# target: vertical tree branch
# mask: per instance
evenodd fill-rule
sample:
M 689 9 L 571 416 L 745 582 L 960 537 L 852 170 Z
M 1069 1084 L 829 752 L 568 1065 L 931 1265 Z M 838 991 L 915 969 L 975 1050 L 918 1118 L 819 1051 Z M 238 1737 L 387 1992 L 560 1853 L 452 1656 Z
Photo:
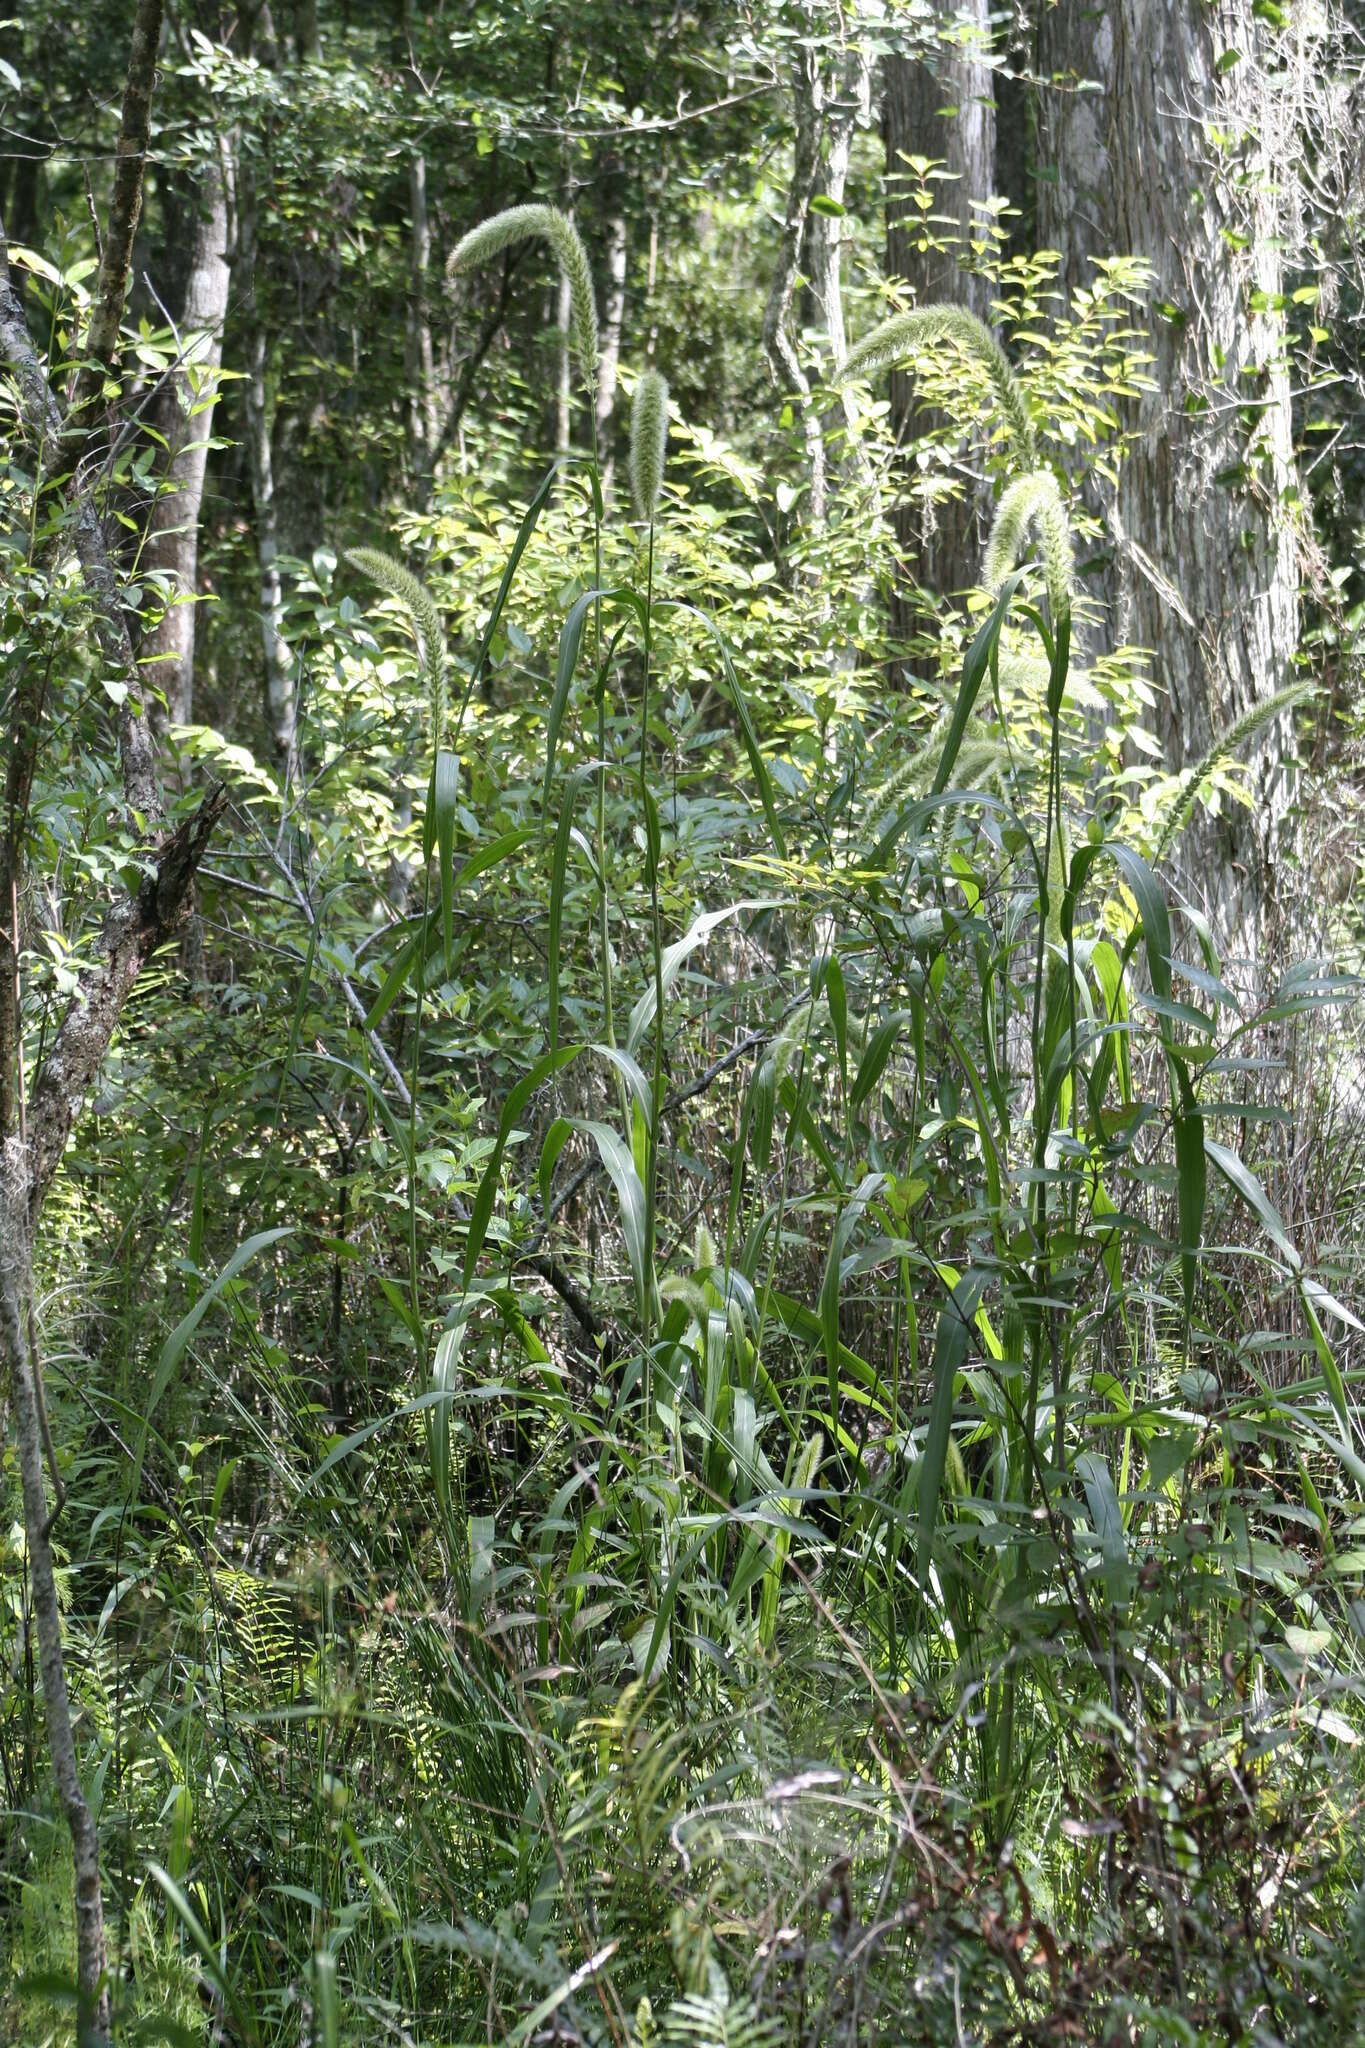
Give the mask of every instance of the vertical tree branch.
M 819 419 L 810 403 L 810 385 L 788 330 L 810 200 L 818 178 L 822 127 L 823 93 L 817 50 L 801 44 L 792 55 L 791 70 L 795 127 L 793 166 L 778 257 L 764 313 L 763 339 L 774 383 L 795 395 L 801 404 L 810 471 L 810 516 L 814 523 L 822 522 L 825 512 L 825 466 L 823 437 Z
M 131 261 L 133 240 L 141 207 L 152 98 L 163 13 L 163 0 L 138 0 L 134 19 L 110 213 L 105 232 L 85 350 L 88 360 L 77 375 L 68 424 L 76 428 L 85 428 L 102 394 L 105 376 L 115 360 Z

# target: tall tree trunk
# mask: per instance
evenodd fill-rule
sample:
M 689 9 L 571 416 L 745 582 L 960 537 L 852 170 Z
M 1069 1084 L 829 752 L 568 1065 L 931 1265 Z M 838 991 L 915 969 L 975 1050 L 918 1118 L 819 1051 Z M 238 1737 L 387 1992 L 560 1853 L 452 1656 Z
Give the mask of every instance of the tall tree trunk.
M 28 1105 L 7 1086 L 0 1166 L 0 1344 L 13 1394 L 27 1550 L 32 1578 L 49 1752 L 72 1843 L 75 1872 L 77 2035 L 82 2048 L 106 2039 L 109 2022 L 107 1963 L 97 1830 L 81 1781 L 66 1674 L 42 1466 L 46 1430 L 30 1306 L 33 1235 L 71 1128 L 142 966 L 188 915 L 195 873 L 225 795 L 211 793 L 194 820 L 167 834 L 152 741 L 116 580 L 95 504 L 80 480 L 91 447 L 83 422 L 62 419 L 11 285 L 7 243 L 0 223 L 0 360 L 11 370 L 19 400 L 19 424 L 36 469 L 51 449 L 69 455 L 70 532 L 91 604 L 95 639 L 110 676 L 123 683 L 117 738 L 124 798 L 149 857 L 134 895 L 119 895 L 110 903 L 81 984 L 52 1035 Z M 161 11 L 160 0 L 140 0 L 134 23 L 111 212 L 105 235 L 92 330 L 103 337 L 101 361 L 112 360 L 120 328 L 133 234 L 140 206 Z M 14 802 L 31 790 L 41 736 L 41 707 L 17 690 L 9 739 L 4 865 L 11 918 L 22 861 L 24 821 Z M 10 926 L 10 957 L 0 978 L 0 1011 L 15 1006 L 0 1040 L 18 1058 L 22 1020 L 18 1017 L 17 930 Z M 103 408 L 103 378 L 94 392 L 78 386 L 79 412 L 89 421 Z M 122 270 L 108 258 L 122 250 Z
M 614 199 L 607 223 L 606 248 L 606 280 L 600 327 L 599 370 L 596 403 L 596 429 L 604 492 L 610 490 L 615 464 L 612 430 L 620 359 L 627 265 L 627 222 L 622 201 L 620 169 L 617 164 L 610 173 L 609 187 Z
M 1159 726 L 1167 767 L 1189 766 L 1234 721 L 1288 681 L 1298 633 L 1298 563 L 1294 528 L 1291 399 L 1282 316 L 1269 310 L 1284 288 L 1274 198 L 1278 111 L 1268 38 L 1250 0 L 1112 0 L 1098 22 L 1083 0 L 1061 0 L 1047 26 L 1048 54 L 1103 91 L 1048 90 L 1040 132 L 1051 157 L 1040 193 L 1044 232 L 1062 248 L 1068 283 L 1084 283 L 1087 259 L 1106 249 L 1143 256 L 1153 268 L 1152 391 L 1136 402 L 1128 422 L 1134 437 L 1121 470 L 1114 515 L 1118 599 L 1114 638 L 1153 650 Z M 1289 793 L 1289 720 L 1269 724 L 1244 753 L 1255 802 L 1196 820 L 1188 839 L 1188 879 L 1237 955 L 1259 952 Z M 1231 50 L 1241 59 L 1220 69 L 1219 60 Z
M 818 184 L 823 126 L 824 89 L 817 51 L 809 45 L 797 44 L 790 59 L 794 122 L 793 162 L 778 255 L 764 312 L 763 339 L 774 384 L 799 404 L 809 466 L 808 518 L 814 526 L 824 521 L 826 492 L 824 441 L 819 417 L 810 401 L 810 384 L 788 328 L 808 222 L 809 204 Z
M 834 209 L 843 207 L 856 127 L 869 119 L 871 100 L 871 66 L 866 52 L 854 47 L 845 54 L 837 81 L 825 105 L 826 150 L 818 188 Z M 842 369 L 848 353 L 842 293 L 843 214 L 812 209 L 806 222 L 807 266 L 814 309 L 826 335 L 832 374 Z M 830 442 L 826 455 L 827 470 L 862 488 L 874 523 L 880 525 L 881 499 L 875 474 L 860 443 L 851 439 L 848 431 L 856 414 L 850 394 L 845 389 L 841 404 L 825 413 L 824 430 Z M 876 585 L 871 563 L 864 557 L 856 584 L 859 601 L 869 610 L 876 604 Z M 836 648 L 835 665 L 842 672 L 851 672 L 857 664 L 857 635 L 849 635 Z
M 842 209 L 850 164 L 853 135 L 860 120 L 866 123 L 870 108 L 871 79 L 869 59 L 864 51 L 853 49 L 845 56 L 835 94 L 827 100 L 825 111 L 826 151 L 818 190 L 833 208 Z M 844 237 L 842 214 L 813 211 L 807 221 L 807 266 L 816 307 L 827 336 L 833 368 L 840 369 L 848 352 L 842 298 L 841 256 Z
M 169 720 L 182 724 L 192 719 L 199 523 L 231 274 L 228 260 L 229 172 L 223 166 L 210 171 L 194 196 L 194 221 L 187 272 L 178 317 L 185 355 L 164 383 L 154 421 L 166 444 L 160 491 L 151 508 L 142 560 L 148 569 L 163 572 L 170 584 L 161 620 L 142 641 L 139 658 L 150 679 L 164 692 Z
M 294 0 L 293 11 L 293 26 L 296 60 L 302 64 L 318 61 L 320 50 L 317 5 L 317 0 Z
M 264 671 L 264 712 L 277 767 L 286 779 L 293 770 L 296 744 L 296 709 L 292 661 L 284 630 L 271 417 L 267 373 L 267 338 L 257 299 L 256 274 L 259 253 L 255 167 L 243 161 L 238 174 L 238 225 L 237 246 L 244 328 L 246 437 L 258 568 Z
M 985 60 L 990 34 L 990 0 L 972 0 L 952 13 L 953 36 L 924 59 L 892 55 L 884 66 L 883 130 L 889 191 L 887 206 L 887 263 L 891 274 L 904 282 L 916 303 L 951 302 L 989 319 L 989 284 L 965 266 L 975 216 L 972 204 L 990 198 L 995 184 L 995 123 L 992 68 Z M 940 499 L 927 515 L 920 501 L 904 498 L 894 513 L 897 539 L 905 574 L 893 597 L 893 628 L 905 638 L 923 625 L 923 609 L 914 596 L 916 583 L 937 602 L 976 583 L 984 538 L 970 447 L 965 445 L 958 465 L 962 494 L 956 499 Z M 946 177 L 933 185 L 937 222 L 929 235 L 918 231 L 919 210 L 911 204 L 909 187 L 915 180 L 904 159 L 923 156 L 942 164 Z M 913 379 L 898 371 L 891 378 L 892 419 L 898 436 L 908 440 L 916 436 L 918 413 Z
M 405 345 L 408 420 L 408 448 L 417 508 L 425 511 L 430 506 L 434 485 L 433 472 L 438 436 L 434 363 L 428 294 L 431 241 L 426 198 L 426 160 L 419 150 L 413 154 L 408 170 L 411 223 L 408 300 Z

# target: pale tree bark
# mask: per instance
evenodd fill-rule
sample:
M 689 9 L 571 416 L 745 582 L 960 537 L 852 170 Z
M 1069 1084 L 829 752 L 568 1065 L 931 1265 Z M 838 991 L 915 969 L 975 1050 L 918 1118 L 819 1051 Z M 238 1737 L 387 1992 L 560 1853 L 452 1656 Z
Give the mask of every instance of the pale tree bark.
M 436 403 L 434 358 L 429 303 L 429 278 L 431 245 L 426 186 L 426 161 L 423 152 L 415 151 L 409 163 L 409 195 L 411 219 L 409 254 L 409 287 L 405 339 L 405 366 L 407 385 L 407 432 L 409 460 L 418 508 L 424 510 L 430 507 L 434 482 L 433 469 L 439 431 Z
M 871 105 L 871 63 L 865 51 L 853 46 L 843 56 L 836 83 L 825 100 L 825 154 L 818 182 L 820 194 L 838 209 L 844 204 L 855 131 L 869 121 Z M 848 353 L 843 301 L 842 253 L 846 228 L 842 214 L 810 209 L 806 232 L 807 269 L 815 312 L 827 338 L 831 378 L 842 369 Z M 830 474 L 861 490 L 872 525 L 880 525 L 881 496 L 875 473 L 860 443 L 850 434 L 856 411 L 849 391 L 843 390 L 838 407 L 831 406 L 824 416 L 827 488 Z M 870 607 L 877 597 L 871 562 L 864 557 L 858 582 L 859 599 Z M 836 650 L 835 665 L 842 672 L 851 672 L 857 661 L 856 639 L 851 637 Z
M 264 667 L 264 712 L 277 768 L 287 782 L 294 768 L 297 738 L 293 663 L 285 633 L 272 438 L 272 413 L 268 384 L 268 342 L 256 292 L 259 256 L 256 165 L 243 160 L 237 175 L 238 209 L 237 254 L 245 360 L 244 396 L 248 466 L 252 495 Z
M 871 101 L 871 70 L 867 53 L 855 47 L 845 55 L 835 91 L 825 102 L 826 143 L 823 167 L 818 180 L 819 192 L 836 207 L 843 207 L 851 158 L 853 137 L 859 123 L 868 121 Z M 833 369 L 841 369 L 848 352 L 842 293 L 842 250 L 846 232 L 842 217 L 815 211 L 809 213 L 807 225 L 807 260 L 811 289 L 828 342 Z
M 140 644 L 140 663 L 149 680 L 164 693 L 169 721 L 183 725 L 193 717 L 198 541 L 209 440 L 211 436 L 231 273 L 228 255 L 230 167 L 224 162 L 209 171 L 196 194 L 195 222 L 178 319 L 183 355 L 165 380 L 154 421 L 166 444 L 158 493 L 149 515 L 142 557 L 143 567 L 167 577 L 166 610 Z
M 1150 649 L 1159 703 L 1158 730 L 1168 768 L 1188 767 L 1231 723 L 1288 682 L 1298 634 L 1298 577 L 1290 387 L 1283 317 L 1266 309 L 1284 289 L 1275 183 L 1291 149 L 1268 32 L 1247 0 L 1112 0 L 1098 21 L 1082 0 L 1059 0 L 1046 46 L 1061 80 L 1047 92 L 1040 130 L 1051 160 L 1040 193 L 1046 238 L 1062 248 L 1068 284 L 1084 283 L 1087 260 L 1104 250 L 1139 255 L 1153 268 L 1152 391 L 1130 408 L 1132 441 L 1122 467 L 1113 516 L 1117 599 L 1114 638 Z M 1268 725 L 1242 754 L 1255 802 L 1198 818 L 1187 837 L 1185 880 L 1237 957 L 1252 959 L 1261 951 L 1290 794 L 1292 731 L 1284 717 Z M 1078 93 L 1067 71 L 1098 82 L 1102 93 Z
M 990 321 L 990 290 L 987 281 L 966 266 L 979 203 L 995 191 L 995 122 L 992 68 L 988 62 L 991 18 L 990 0 L 973 0 L 943 14 L 952 35 L 921 57 L 890 56 L 884 67 L 883 131 L 889 191 L 887 206 L 887 264 L 917 304 L 952 302 Z M 904 573 L 892 598 L 893 628 L 904 637 L 923 625 L 923 606 L 915 598 L 916 584 L 937 603 L 972 586 L 977 581 L 985 535 L 982 514 L 985 497 L 971 439 L 965 435 L 957 468 L 961 494 L 926 508 L 921 501 L 903 497 L 893 519 Z M 911 375 L 896 371 L 891 378 L 892 423 L 900 440 L 912 442 L 924 423 Z M 941 173 L 932 180 L 934 222 L 926 234 L 917 229 L 922 215 L 909 199 L 914 177 L 904 160 L 915 155 L 935 160 Z
M 811 402 L 811 387 L 789 329 L 811 199 L 819 178 L 825 92 L 817 51 L 809 45 L 797 45 L 790 61 L 794 124 L 793 160 L 778 254 L 763 318 L 763 340 L 773 381 L 779 391 L 793 398 L 799 409 L 807 453 L 809 477 L 808 517 L 813 526 L 823 523 L 826 507 L 826 471 L 824 441 L 819 416 Z
M 605 260 L 605 285 L 599 333 L 600 338 L 598 380 L 596 400 L 596 431 L 604 494 L 611 489 L 615 465 L 612 430 L 618 382 L 624 313 L 628 247 L 626 217 L 622 201 L 620 168 L 617 164 L 610 173 L 609 186 L 615 200 L 607 221 Z
M 436 381 L 430 305 L 431 236 L 428 210 L 426 157 L 420 147 L 414 147 L 409 163 L 409 275 L 405 330 L 406 436 L 414 502 L 419 510 L 429 510 L 434 489 L 434 470 L 439 433 Z M 409 93 L 415 98 L 423 90 L 416 46 L 417 28 L 413 0 L 403 0 L 402 31 Z M 311 29 L 316 42 L 316 16 Z

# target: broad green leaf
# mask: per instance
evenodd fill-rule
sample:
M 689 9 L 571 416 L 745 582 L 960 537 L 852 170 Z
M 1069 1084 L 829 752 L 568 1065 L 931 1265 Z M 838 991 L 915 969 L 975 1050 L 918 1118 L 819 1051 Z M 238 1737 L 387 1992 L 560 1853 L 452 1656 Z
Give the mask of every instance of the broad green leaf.
M 597 1121 L 583 1120 L 579 1126 L 591 1136 L 617 1194 L 624 1236 L 641 1313 L 645 1314 L 647 1298 L 645 1193 L 630 1150 L 615 1130 Z
M 1299 1275 L 1302 1262 L 1281 1218 L 1258 1180 L 1237 1154 L 1206 1137 L 1205 1153 L 1233 1188 L 1251 1208 L 1293 1274 Z
M 564 1118 L 556 1118 L 550 1125 L 543 1145 L 539 1169 L 539 1182 L 543 1212 L 547 1225 L 551 1218 L 551 1186 L 554 1167 L 573 1129 L 571 1121 Z
M 240 1245 L 163 1344 L 142 1418 L 135 1463 L 134 1492 L 140 1477 L 147 1433 L 152 1417 L 191 1338 L 210 1307 L 250 1261 L 274 1244 L 293 1235 L 294 1226 L 279 1226 L 251 1236 Z
M 443 1511 L 448 1509 L 450 1502 L 449 1474 L 450 1460 L 450 1405 L 458 1387 L 459 1365 L 469 1318 L 465 1311 L 452 1326 L 443 1331 L 437 1343 L 431 1370 L 432 1392 L 448 1397 L 435 1406 L 430 1417 L 432 1473 L 436 1497 Z
M 466 704 L 478 683 L 508 596 L 515 572 L 541 513 L 550 496 L 559 472 L 560 464 L 557 458 L 550 466 L 528 506 L 503 573 L 490 615 L 472 667 L 465 697 Z
M 1076 1457 L 1076 1470 L 1084 1489 L 1092 1523 L 1100 1545 L 1104 1582 L 1110 1603 L 1116 1608 L 1124 1607 L 1128 1598 L 1130 1579 L 1127 1548 L 1120 1506 L 1107 1463 L 1097 1452 L 1085 1451 Z
M 849 1111 L 856 1112 L 879 1083 L 897 1039 L 905 1027 L 905 1012 L 897 1011 L 884 1019 L 869 1036 L 859 1063 L 849 1100 Z
M 841 1267 L 844 1252 L 868 1202 L 875 1197 L 885 1183 L 885 1174 L 873 1173 L 865 1176 L 839 1215 L 832 1233 L 819 1300 L 820 1323 L 828 1372 L 831 1417 L 837 1423 L 839 1411 L 839 1376 L 840 1349 L 838 1332 Z
M 1197 1273 L 1198 1254 L 1202 1245 L 1207 1176 L 1203 1118 L 1191 1100 L 1184 1111 L 1173 1120 L 1178 1179 L 1178 1206 L 1186 1327 L 1192 1317 Z
M 1013 573 L 1005 582 L 987 619 L 978 630 L 968 650 L 948 732 L 929 794 L 937 796 L 946 791 L 982 683 L 989 669 L 992 653 L 998 642 L 1011 601 L 1025 573 L 1022 569 Z
M 549 915 L 549 993 L 548 998 L 550 1048 L 557 1049 L 559 1020 L 559 979 L 568 848 L 572 834 L 575 809 L 580 793 L 588 779 L 603 764 L 593 761 L 581 765 L 574 772 L 563 795 L 553 851 Z

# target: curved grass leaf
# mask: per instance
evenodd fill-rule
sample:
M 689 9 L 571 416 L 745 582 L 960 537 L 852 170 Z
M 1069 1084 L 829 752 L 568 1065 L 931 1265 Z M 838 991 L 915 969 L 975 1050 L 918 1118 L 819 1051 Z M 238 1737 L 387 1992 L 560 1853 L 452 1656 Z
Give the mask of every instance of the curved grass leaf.
M 962 677 L 948 732 L 929 793 L 936 796 L 944 792 L 961 747 L 970 717 L 1000 635 L 1012 598 L 1027 571 L 1021 569 L 1014 572 L 1002 586 L 991 612 L 974 637 L 963 665 Z

